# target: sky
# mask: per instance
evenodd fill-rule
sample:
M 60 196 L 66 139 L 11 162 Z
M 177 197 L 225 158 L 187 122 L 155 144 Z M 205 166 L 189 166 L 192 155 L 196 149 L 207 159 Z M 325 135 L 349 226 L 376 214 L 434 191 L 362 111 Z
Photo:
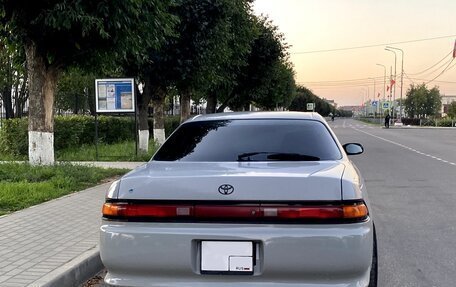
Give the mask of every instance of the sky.
M 290 58 L 294 66 L 298 83 L 309 88 L 320 97 L 333 100 L 340 106 L 359 105 L 364 101 L 378 99 L 383 99 L 384 83 L 384 67 L 375 64 L 385 65 L 387 76 L 386 85 L 389 85 L 390 69 L 394 75 L 394 52 L 385 51 L 386 44 L 395 43 L 389 46 L 402 49 L 404 54 L 404 75 L 403 98 L 410 84 L 426 83 L 429 88 L 438 86 L 442 95 L 456 95 L 456 58 L 450 63 L 456 39 L 456 0 L 300 0 L 255 0 L 253 9 L 256 15 L 267 15 L 285 36 L 287 42 L 290 46 Z M 402 53 L 396 49 L 396 71 L 397 77 L 395 97 L 400 98 L 400 82 Z M 378 45 L 374 47 L 321 52 L 320 51 Z M 416 41 L 430 38 L 441 38 L 427 41 Z M 406 44 L 397 42 L 414 41 Z

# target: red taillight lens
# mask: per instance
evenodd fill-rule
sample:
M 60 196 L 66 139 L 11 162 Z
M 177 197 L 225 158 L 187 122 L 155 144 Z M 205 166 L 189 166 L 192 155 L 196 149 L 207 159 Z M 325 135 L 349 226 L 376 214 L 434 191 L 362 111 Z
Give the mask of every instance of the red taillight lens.
M 334 219 L 343 218 L 343 212 L 341 207 L 325 206 L 316 207 L 310 206 L 304 207 L 272 207 L 262 208 L 263 213 L 265 218 L 290 219 Z
M 201 204 L 189 205 L 166 205 L 123 203 L 105 203 L 103 207 L 103 216 L 110 218 L 143 218 L 168 219 L 185 218 L 199 220 L 207 220 L 266 221 L 308 221 L 315 220 L 319 221 L 330 220 L 364 220 L 368 215 L 368 210 L 365 204 L 361 202 L 339 205 L 304 206 L 302 205 L 277 206 L 271 205 L 205 205 Z
M 112 217 L 142 217 L 165 218 L 169 218 L 191 216 L 193 215 L 193 206 L 160 205 L 142 204 L 109 203 L 105 203 L 103 207 L 103 216 Z

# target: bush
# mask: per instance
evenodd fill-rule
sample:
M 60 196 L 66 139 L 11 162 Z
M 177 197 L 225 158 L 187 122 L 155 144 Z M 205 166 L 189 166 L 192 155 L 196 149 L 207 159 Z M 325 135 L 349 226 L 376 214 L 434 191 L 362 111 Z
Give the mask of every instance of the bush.
M 435 125 L 435 120 L 429 119 L 421 119 L 421 125 L 424 126 L 435 126 L 436 124 Z
M 404 126 L 405 125 L 410 125 L 419 126 L 420 124 L 420 119 L 416 118 L 403 118 L 401 119 Z
M 445 118 L 447 119 L 442 119 L 437 122 L 437 126 L 442 127 L 453 127 L 455 122 L 456 122 L 456 121 L 451 119 Z
M 70 116 L 55 116 L 55 122 L 54 145 L 56 151 L 74 147 L 78 147 L 82 145 L 90 145 L 95 143 L 95 117 L 84 115 L 74 115 Z M 19 119 L 14 119 L 4 120 L 2 129 L 0 131 L 0 153 L 9 154 L 16 156 L 24 155 L 28 155 L 28 121 L 26 117 Z M 134 126 L 135 123 L 133 117 L 98 116 L 98 133 L 99 143 L 111 144 L 134 139 L 135 135 Z M 165 117 L 165 133 L 167 137 L 179 126 L 180 122 L 179 116 L 172 116 L 170 117 Z M 153 139 L 153 119 L 149 118 L 150 135 Z
M 71 116 L 55 116 L 54 145 L 56 150 L 60 150 L 72 147 L 95 143 L 95 118 L 90 116 L 76 115 Z M 12 154 L 16 156 L 28 154 L 28 122 L 26 117 L 19 119 L 11 119 L 3 121 L 3 127 L 0 132 L 0 152 L 7 154 Z M 134 120 L 130 117 L 122 117 L 100 116 L 98 119 L 98 126 L 99 142 L 109 144 L 133 139 L 135 134 L 134 129 Z
M 180 125 L 180 116 L 167 116 L 169 117 L 165 117 L 165 133 L 166 137 L 169 137 L 174 130 Z
M 10 154 L 15 156 L 24 155 L 28 155 L 28 123 L 27 119 L 15 119 L 3 120 L 2 124 L 2 128 L 0 130 L 0 153 Z

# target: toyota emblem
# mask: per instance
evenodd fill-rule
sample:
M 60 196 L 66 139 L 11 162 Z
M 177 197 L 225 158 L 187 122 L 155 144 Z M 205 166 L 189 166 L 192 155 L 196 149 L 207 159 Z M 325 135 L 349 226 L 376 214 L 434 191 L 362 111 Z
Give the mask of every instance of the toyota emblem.
M 234 187 L 232 185 L 226 184 L 221 185 L 218 189 L 219 193 L 223 195 L 229 195 L 233 193 L 234 191 Z

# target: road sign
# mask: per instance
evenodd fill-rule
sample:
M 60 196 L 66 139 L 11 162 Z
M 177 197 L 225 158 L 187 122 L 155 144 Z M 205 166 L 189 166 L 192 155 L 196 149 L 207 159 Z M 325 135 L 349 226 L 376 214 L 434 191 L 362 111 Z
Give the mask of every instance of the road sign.
M 126 112 L 135 112 L 135 102 L 134 83 L 134 79 L 95 79 L 96 105 L 96 112 L 113 112 L 117 113 Z
M 374 107 L 377 107 L 378 105 L 378 101 L 374 101 L 370 104 Z
M 383 105 L 383 109 L 389 109 L 389 102 L 384 102 Z
M 307 103 L 307 110 L 309 111 L 313 111 L 314 109 L 315 104 L 313 103 Z

